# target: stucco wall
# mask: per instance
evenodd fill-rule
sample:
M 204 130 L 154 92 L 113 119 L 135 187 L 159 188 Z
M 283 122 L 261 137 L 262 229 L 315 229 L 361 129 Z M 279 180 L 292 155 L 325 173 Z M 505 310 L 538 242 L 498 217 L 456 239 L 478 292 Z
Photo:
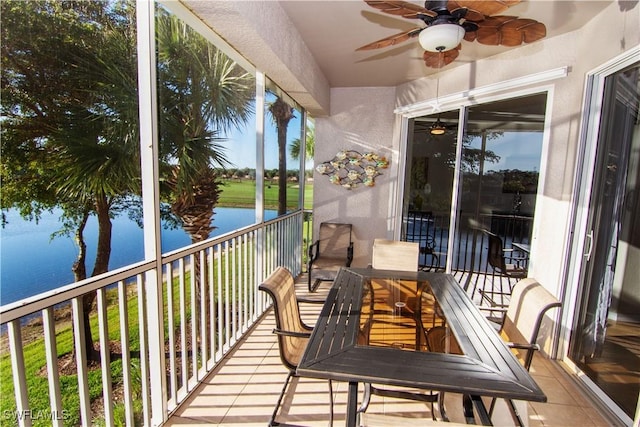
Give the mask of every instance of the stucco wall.
M 376 178 L 374 187 L 360 186 L 354 189 L 348 190 L 338 185 L 330 183 L 327 176 L 314 171 L 314 227 L 316 236 L 320 221 L 353 223 L 354 239 L 354 259 L 353 266 L 364 267 L 370 263 L 370 248 L 375 237 L 386 237 L 391 229 L 393 203 L 398 179 L 398 136 L 394 126 L 396 120 L 393 110 L 395 95 L 395 88 L 340 88 L 331 90 L 331 117 L 316 119 L 315 165 L 331 159 L 341 150 L 354 150 L 361 153 L 370 152 L 386 156 L 390 161 L 390 165 Z

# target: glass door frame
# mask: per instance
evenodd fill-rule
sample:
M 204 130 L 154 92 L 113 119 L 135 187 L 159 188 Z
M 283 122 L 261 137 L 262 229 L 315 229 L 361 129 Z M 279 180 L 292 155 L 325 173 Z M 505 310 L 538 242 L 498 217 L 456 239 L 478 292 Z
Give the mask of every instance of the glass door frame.
M 410 126 L 409 120 L 417 117 L 436 114 L 440 112 L 458 110 L 458 123 L 455 168 L 453 183 L 452 199 L 447 252 L 453 254 L 456 228 L 459 216 L 459 207 L 462 153 L 463 148 L 461 143 L 467 123 L 467 110 L 471 106 L 547 92 L 547 103 L 541 160 L 540 179 L 538 186 L 538 197 L 545 186 L 545 167 L 549 145 L 549 128 L 552 115 L 551 110 L 553 94 L 553 85 L 548 82 L 567 76 L 568 70 L 567 66 L 543 72 L 443 96 L 400 107 L 394 111 L 401 118 L 401 143 L 398 157 L 399 163 L 399 177 L 405 177 L 407 170 L 406 160 L 407 156 Z M 399 179 L 398 188 L 396 193 L 394 223 L 394 239 L 400 240 L 403 224 L 403 208 L 405 188 L 405 179 Z M 448 257 L 444 272 L 451 273 L 453 257 Z M 534 215 L 533 232 L 534 237 L 538 226 L 538 215 Z
M 570 249 L 567 254 L 565 276 L 561 283 L 561 293 L 564 304 L 561 321 L 557 326 L 560 337 L 558 355 L 583 382 L 586 387 L 592 392 L 622 421 L 628 423 L 633 422 L 600 388 L 583 373 L 569 357 L 569 341 L 576 322 L 582 293 L 581 274 L 586 257 L 590 255 L 592 242 L 588 236 L 589 214 L 595 175 L 593 171 L 597 161 L 598 138 L 600 131 L 600 124 L 605 98 L 605 82 L 606 78 L 638 62 L 640 57 L 640 46 L 637 46 L 601 66 L 587 73 L 584 96 L 584 107 L 577 156 L 578 161 L 574 182 L 570 230 Z M 638 421 L 638 413 L 635 420 Z

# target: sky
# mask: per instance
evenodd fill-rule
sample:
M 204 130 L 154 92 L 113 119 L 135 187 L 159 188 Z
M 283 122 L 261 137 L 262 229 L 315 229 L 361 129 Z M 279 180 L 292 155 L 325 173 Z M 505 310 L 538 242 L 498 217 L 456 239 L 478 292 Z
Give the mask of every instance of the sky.
M 500 157 L 500 161 L 496 163 L 485 162 L 485 170 L 491 170 L 496 171 L 508 169 L 516 169 L 524 171 L 539 171 L 541 157 L 543 132 L 509 132 L 505 131 L 501 138 L 487 141 L 487 149 L 492 151 Z M 479 139 L 473 142 L 474 147 L 479 147 L 480 143 Z
M 256 143 L 255 120 L 253 119 L 244 127 L 234 131 L 227 135 L 227 140 L 221 144 L 226 148 L 225 155 L 235 168 L 256 168 Z M 278 169 L 278 156 L 277 135 L 275 126 L 272 121 L 271 117 L 267 114 L 265 121 L 265 169 Z M 287 169 L 295 169 L 299 163 L 299 160 L 293 160 L 289 153 L 289 146 L 294 139 L 300 138 L 300 132 L 301 120 L 299 111 L 295 111 L 295 117 L 289 122 L 287 134 Z

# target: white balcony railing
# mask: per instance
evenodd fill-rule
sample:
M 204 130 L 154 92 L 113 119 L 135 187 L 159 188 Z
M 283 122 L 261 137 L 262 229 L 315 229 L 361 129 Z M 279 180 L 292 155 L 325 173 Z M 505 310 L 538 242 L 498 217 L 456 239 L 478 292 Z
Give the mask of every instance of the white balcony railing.
M 303 213 L 299 211 L 259 225 L 252 226 L 163 255 L 159 273 L 155 261 L 142 262 L 67 286 L 0 308 L 3 335 L 0 373 L 2 380 L 13 379 L 13 396 L 4 394 L 1 399 L 0 425 L 158 425 L 167 419 L 169 415 L 232 348 L 266 310 L 270 301 L 257 290 L 258 284 L 279 265 L 287 266 L 295 275 L 302 271 L 303 241 Z M 99 360 L 92 361 L 84 344 L 83 311 L 83 295 L 96 292 L 95 302 L 90 315 L 91 330 Z M 159 288 L 162 296 L 157 310 L 146 299 Z M 156 384 L 161 377 L 162 391 L 151 390 L 150 384 Z M 160 395 L 164 398 L 161 406 L 152 398 Z M 152 279 L 161 273 L 160 281 Z M 159 335 L 163 340 L 149 339 Z

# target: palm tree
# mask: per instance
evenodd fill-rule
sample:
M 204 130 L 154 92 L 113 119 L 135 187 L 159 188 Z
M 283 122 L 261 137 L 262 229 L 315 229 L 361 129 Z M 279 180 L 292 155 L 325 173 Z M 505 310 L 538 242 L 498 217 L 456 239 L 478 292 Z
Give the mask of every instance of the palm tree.
M 293 107 L 286 103 L 281 97 L 277 97 L 275 101 L 268 106 L 268 108 L 277 130 L 278 152 L 279 161 L 278 166 L 278 215 L 282 215 L 286 213 L 287 209 L 286 202 L 286 173 L 287 169 L 286 162 L 286 150 L 287 128 L 290 120 L 295 117 Z
M 307 120 L 307 125 L 305 135 L 306 142 L 305 145 L 305 153 L 306 151 L 305 160 L 313 160 L 314 156 L 315 142 L 315 129 L 313 123 Z M 290 146 L 290 153 L 291 157 L 295 160 L 299 159 L 300 152 L 302 143 L 300 138 L 295 138 L 292 142 Z
M 213 168 L 230 165 L 224 153 L 219 134 L 243 125 L 251 114 L 255 90 L 252 76 L 178 18 L 160 10 L 157 22 L 158 46 L 158 65 L 160 86 L 159 99 L 161 114 L 160 130 L 161 160 L 165 174 L 165 194 L 174 214 L 178 216 L 194 243 L 208 238 L 212 229 L 211 222 L 220 191 L 218 178 Z

